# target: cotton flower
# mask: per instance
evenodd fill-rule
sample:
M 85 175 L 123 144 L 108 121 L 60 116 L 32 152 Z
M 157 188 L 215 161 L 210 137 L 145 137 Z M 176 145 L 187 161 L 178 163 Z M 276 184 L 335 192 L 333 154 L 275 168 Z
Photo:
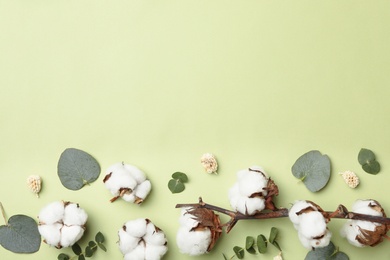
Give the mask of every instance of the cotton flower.
M 357 220 L 348 220 L 344 225 L 340 231 L 340 235 L 348 240 L 349 243 L 357 247 L 375 246 L 383 241 L 383 238 L 386 234 L 388 230 L 387 226 L 379 223 L 367 221 Z M 352 207 L 352 211 L 355 213 L 370 215 L 375 216 L 386 217 L 385 213 L 378 201 L 372 200 L 357 200 Z
M 28 187 L 32 193 L 36 194 L 37 197 L 39 197 L 39 193 L 41 189 L 41 183 L 42 185 L 41 177 L 37 175 L 30 175 L 27 179 L 27 183 Z
M 148 219 L 142 218 L 137 219 L 126 222 L 118 232 L 119 240 L 119 248 L 123 255 L 125 260 L 158 260 L 162 258 L 168 250 L 167 245 L 167 241 L 166 237 L 164 233 L 161 229 L 157 227 Z
M 359 184 L 360 182 L 358 177 L 354 172 L 350 171 L 344 171 L 346 172 L 339 173 L 342 177 L 347 185 L 351 188 L 356 188 Z
M 114 197 L 111 202 L 115 201 L 117 198 L 121 197 L 126 201 L 138 204 L 140 204 L 145 200 L 149 193 L 151 189 L 151 184 L 149 180 L 147 180 L 145 174 L 141 170 L 134 166 L 128 164 L 120 163 L 116 163 L 107 169 L 105 177 L 103 181 L 106 187 L 111 193 Z
M 176 237 L 176 241 L 181 253 L 186 254 L 193 256 L 200 255 L 204 254 L 208 252 L 212 249 L 219 238 L 222 232 L 219 217 L 211 210 L 203 208 L 181 208 L 181 214 L 179 220 L 180 226 Z
M 289 217 L 295 228 L 298 232 L 298 237 L 301 243 L 306 249 L 311 249 L 328 246 L 332 235 L 327 226 L 328 219 L 326 218 L 326 214 L 319 206 L 312 202 L 303 200 L 297 200 L 293 205 L 289 211 Z
M 232 187 L 229 191 L 229 199 L 231 207 L 236 211 L 246 215 L 253 215 L 267 208 L 272 210 L 276 208 L 275 207 L 272 202 L 272 195 L 278 195 L 278 188 L 261 167 L 257 166 L 254 166 L 247 169 L 242 170 L 237 173 L 237 181 Z
M 79 240 L 83 235 L 85 230 L 85 226 L 88 216 L 86 212 L 75 203 L 69 202 L 57 201 L 49 204 L 43 208 L 41 210 L 38 217 L 39 219 L 38 229 L 45 242 L 46 243 L 57 248 L 67 247 L 71 246 Z
M 216 159 L 214 155 L 210 153 L 206 153 L 202 155 L 201 159 L 201 163 L 207 173 L 213 173 L 217 174 L 218 164 Z

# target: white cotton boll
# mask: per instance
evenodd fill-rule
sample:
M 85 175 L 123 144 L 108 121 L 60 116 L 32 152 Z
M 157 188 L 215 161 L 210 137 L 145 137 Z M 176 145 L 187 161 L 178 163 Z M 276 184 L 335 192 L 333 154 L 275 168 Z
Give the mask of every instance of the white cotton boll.
M 301 221 L 298 230 L 298 232 L 305 236 L 309 238 L 316 237 L 317 237 L 323 234 L 326 230 L 326 224 L 325 219 L 321 213 L 317 211 L 312 211 L 314 212 L 306 213 L 301 215 Z
M 188 213 L 188 210 L 192 209 L 190 208 L 182 208 L 181 210 L 181 214 L 179 218 L 179 222 L 181 226 L 184 226 L 188 228 L 188 230 L 189 230 L 197 226 L 198 226 L 199 222 L 194 219 L 194 216 Z
M 132 177 L 136 180 L 137 184 L 140 184 L 146 180 L 146 177 L 144 173 L 138 168 L 132 165 L 126 164 L 124 164 L 124 168 L 130 173 Z
M 104 183 L 105 187 L 115 196 L 118 196 L 121 188 L 129 188 L 133 190 L 137 185 L 137 184 L 136 180 L 132 177 L 130 173 L 128 172 L 123 168 L 112 172 L 110 178 L 107 179 Z
M 107 175 L 113 172 L 119 171 L 124 169 L 124 164 L 121 162 L 117 162 L 119 163 L 116 163 L 108 167 L 106 171 L 106 175 Z
M 125 223 L 126 228 L 126 232 L 131 236 L 140 238 L 144 236 L 146 232 L 146 227 L 147 223 L 146 219 L 142 218 L 140 218 L 138 219 L 129 221 Z
M 241 197 L 238 197 L 235 207 L 234 205 L 234 208 L 232 204 L 232 208 L 236 211 L 240 212 L 242 214 L 247 214 L 247 210 L 246 203 L 247 197 L 243 196 L 239 196 Z
M 292 223 L 293 223 L 295 228 L 298 229 L 298 227 L 300 223 L 300 215 L 297 215 L 297 213 L 301 211 L 303 209 L 310 207 L 313 205 L 304 200 L 297 200 L 297 202 L 296 200 L 291 208 L 290 207 L 289 214 L 289 218 Z
M 244 197 L 245 204 L 245 208 L 246 212 L 242 214 L 253 215 L 261 211 L 265 208 L 265 200 L 261 198 L 256 197 L 254 198 L 250 198 Z
M 38 228 L 39 232 L 44 240 L 48 245 L 54 246 L 58 246 L 60 242 L 61 238 L 61 233 L 60 231 L 63 226 L 62 224 L 56 223 L 55 224 L 45 225 L 39 225 Z
M 129 234 L 122 228 L 118 231 L 119 241 L 119 248 L 123 255 L 127 254 L 128 253 L 133 250 L 137 246 L 140 241 L 141 238 L 137 237 L 134 237 Z
M 56 201 L 58 202 L 53 202 L 44 207 L 40 212 L 38 217 L 40 223 L 49 224 L 51 224 L 62 221 L 64 214 L 64 203 L 61 201 Z
M 168 249 L 166 246 L 158 246 L 147 244 L 146 243 L 145 252 L 145 260 L 159 260 L 164 256 Z
M 130 192 L 132 193 L 127 193 L 122 196 L 122 199 L 128 202 L 132 202 L 131 203 L 135 202 L 136 198 L 135 194 L 133 193 L 135 192 Z
M 320 248 L 328 246 L 329 243 L 331 239 L 332 235 L 332 233 L 328 230 L 326 230 L 324 236 L 322 238 L 318 239 L 312 239 L 311 243 L 313 248 Z
M 185 227 L 180 227 L 177 233 L 176 241 L 181 253 L 192 255 L 192 256 L 206 254 L 211 241 L 211 230 L 207 229 L 203 231 L 190 231 Z
M 341 230 L 340 229 L 340 234 L 341 236 L 346 238 L 349 243 L 357 247 L 363 247 L 366 245 L 361 244 L 357 239 L 356 241 L 356 236 L 359 234 L 358 227 L 352 223 L 355 221 L 347 221 L 343 226 Z
M 167 241 L 165 235 L 163 231 L 156 229 L 156 227 L 151 221 L 149 224 L 148 222 L 146 229 L 146 233 L 144 237 L 143 238 L 147 244 L 158 246 L 160 246 L 165 245 Z
M 369 206 L 370 205 L 378 205 L 375 201 L 371 200 L 357 200 L 353 205 L 352 207 L 352 211 L 356 213 L 365 214 L 375 216 L 383 216 L 382 212 L 376 210 Z
M 146 180 L 144 181 L 138 185 L 134 191 L 136 197 L 143 199 L 145 199 L 149 193 L 151 189 L 151 182 L 148 180 Z
M 63 220 L 64 224 L 69 226 L 72 225 L 77 225 L 82 226 L 86 223 L 88 216 L 86 212 L 81 208 L 80 208 L 78 204 L 74 203 L 70 203 L 65 206 L 65 207 Z
M 252 194 L 262 192 L 263 196 L 267 195 L 267 191 L 263 188 L 267 188 L 268 179 L 258 172 L 249 171 L 244 175 L 242 176 L 238 183 L 239 183 L 239 190 L 241 195 L 245 196 L 250 197 Z
M 305 246 L 305 248 L 310 250 L 312 249 L 311 240 L 312 239 L 308 238 L 299 232 L 298 233 L 298 237 L 300 241 L 304 248 Z
M 145 260 L 145 247 L 144 243 L 141 242 L 137 247 L 130 252 L 128 253 L 124 256 L 124 260 Z
M 63 226 L 63 228 L 61 230 L 61 246 L 63 247 L 67 247 L 71 246 L 75 243 L 81 238 L 84 233 L 84 229 L 82 227 L 78 226 Z

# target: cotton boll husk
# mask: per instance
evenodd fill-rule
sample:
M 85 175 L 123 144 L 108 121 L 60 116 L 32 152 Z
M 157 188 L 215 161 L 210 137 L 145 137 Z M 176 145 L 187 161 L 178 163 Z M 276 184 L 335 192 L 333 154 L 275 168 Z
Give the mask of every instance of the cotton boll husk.
M 146 232 L 146 227 L 147 223 L 146 219 L 142 218 L 140 218 L 138 219 L 132 220 L 125 223 L 126 228 L 126 232 L 131 236 L 140 238 L 144 236 Z
M 314 211 L 309 213 L 305 213 L 301 215 L 301 221 L 298 228 L 298 232 L 305 236 L 306 237 L 310 238 L 319 236 L 323 234 L 326 230 L 326 223 L 325 219 L 321 213 L 317 211 Z
M 52 246 L 58 246 L 61 240 L 61 233 L 60 231 L 63 226 L 62 224 L 56 223 L 55 224 L 45 225 L 39 225 L 38 228 L 39 232 L 47 244 L 51 245 Z
M 146 233 L 144 237 L 143 238 L 147 244 L 158 246 L 160 246 L 164 245 L 167 241 L 164 232 L 160 230 L 157 230 L 155 225 L 151 222 L 149 224 L 148 222 L 146 229 Z
M 128 253 L 134 249 L 138 244 L 141 238 L 132 236 L 128 233 L 122 228 L 118 231 L 119 241 L 119 248 L 123 255 L 127 254 Z
M 383 216 L 382 212 L 375 210 L 371 207 L 370 208 L 369 204 L 374 205 L 378 205 L 375 201 L 371 200 L 358 200 L 353 204 L 352 209 L 352 211 L 356 213 L 365 214 L 375 216 Z
M 198 226 L 199 222 L 194 219 L 194 216 L 186 212 L 191 209 L 189 208 L 182 208 L 181 210 L 181 214 L 179 220 L 180 225 L 188 228 L 188 230 L 192 229 L 194 227 Z
M 211 241 L 211 230 L 207 229 L 203 231 L 190 231 L 185 227 L 180 227 L 177 233 L 176 242 L 179 248 L 181 253 L 192 255 L 192 256 L 206 254 Z
M 69 226 L 72 225 L 77 225 L 82 226 L 86 223 L 88 216 L 86 212 L 75 203 L 70 203 L 65 206 L 63 222 L 64 222 L 64 224 Z
M 128 253 L 124 256 L 124 260 L 145 260 L 145 247 L 144 243 L 140 243 L 140 244 L 136 246 L 136 248 L 132 250 L 132 251 Z
M 58 222 L 62 220 L 64 215 L 64 203 L 61 201 L 56 201 L 58 202 L 53 202 L 49 204 L 43 208 L 41 210 L 38 217 L 40 223 L 48 224 L 52 224 Z
M 164 256 L 168 249 L 166 246 L 158 246 L 147 244 L 146 243 L 145 252 L 145 260 L 159 260 Z
M 137 185 L 137 184 L 136 180 L 132 177 L 130 173 L 128 172 L 123 168 L 112 172 L 110 178 L 104 182 L 105 187 L 115 196 L 119 196 L 119 190 L 122 188 L 129 188 L 133 190 Z
M 144 173 L 138 168 L 132 165 L 126 164 L 125 163 L 124 167 L 131 175 L 131 176 L 136 180 L 137 184 L 140 184 L 146 180 L 146 177 Z
M 74 226 L 63 226 L 63 228 L 61 230 L 61 246 L 63 247 L 67 247 L 71 246 L 75 243 L 82 237 L 84 233 L 84 229 L 81 227 L 76 225 Z
M 291 208 L 290 207 L 289 214 L 289 218 L 292 223 L 293 223 L 295 228 L 298 229 L 298 228 L 300 221 L 300 215 L 295 214 L 301 211 L 301 210 L 311 206 L 313 205 L 304 200 L 297 200 L 297 202 L 296 200 Z
M 149 193 L 151 189 L 151 182 L 149 180 L 145 180 L 136 187 L 134 191 L 136 197 L 143 199 L 145 199 Z
M 267 188 L 268 179 L 258 172 L 249 171 L 244 175 L 242 176 L 238 183 L 239 183 L 239 190 L 241 195 L 245 196 L 250 197 L 252 194 L 262 192 L 263 196 L 267 195 L 267 191 L 263 188 Z

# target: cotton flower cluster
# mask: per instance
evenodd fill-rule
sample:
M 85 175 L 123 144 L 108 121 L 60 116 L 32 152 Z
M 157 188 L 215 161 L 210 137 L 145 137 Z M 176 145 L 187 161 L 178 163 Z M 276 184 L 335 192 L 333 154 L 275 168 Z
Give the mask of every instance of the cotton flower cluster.
M 356 188 L 359 184 L 360 182 L 358 177 L 354 172 L 350 171 L 346 171 L 341 173 L 340 174 L 344 180 L 347 185 L 351 188 Z
M 220 225 L 220 221 L 218 215 L 214 214 L 214 212 L 210 210 L 202 208 L 181 208 L 181 215 L 179 219 L 180 226 L 177 234 L 176 241 L 181 253 L 187 254 L 192 256 L 201 255 L 209 252 L 214 246 L 220 236 L 222 232 Z
M 260 166 L 254 166 L 247 169 L 242 170 L 237 173 L 237 181 L 229 191 L 229 199 L 231 207 L 236 211 L 246 215 L 253 215 L 265 209 L 268 201 L 267 198 L 271 198 L 272 195 L 277 195 L 278 193 L 277 187 Z
M 105 177 L 103 181 L 106 187 L 115 197 L 110 201 L 112 202 L 116 200 L 117 198 L 122 197 L 125 201 L 140 204 L 145 200 L 151 189 L 151 184 L 149 180 L 147 180 L 145 174 L 141 170 L 136 167 L 132 165 L 121 163 L 116 163 L 107 169 Z
M 88 217 L 86 212 L 75 203 L 70 202 L 56 201 L 58 202 L 53 202 L 42 208 L 38 216 L 39 220 L 38 228 L 41 235 L 44 239 L 44 242 L 59 249 L 59 248 L 72 246 L 75 243 L 83 236 L 85 229 L 85 225 Z
M 213 173 L 217 174 L 218 164 L 214 155 L 210 153 L 206 153 L 202 155 L 201 159 L 201 163 L 207 173 Z
M 358 220 L 348 220 L 342 228 L 340 232 L 341 236 L 346 238 L 350 244 L 359 247 L 370 246 L 374 246 L 382 242 L 383 238 L 386 234 L 388 230 L 386 226 L 382 224 L 374 222 Z M 377 201 L 373 200 L 357 200 L 352 207 L 352 212 L 363 214 L 382 217 L 386 217 L 383 209 Z
M 137 219 L 129 221 L 124 224 L 122 228 L 118 231 L 119 241 L 119 246 L 120 250 L 124 256 L 124 260 L 158 260 L 162 258 L 168 250 L 167 245 L 167 240 L 165 235 L 163 231 L 157 227 L 148 219 L 142 218 Z
M 298 232 L 298 236 L 300 241 L 305 248 L 310 249 L 327 246 L 329 244 L 331 237 L 331 232 L 327 228 L 327 224 L 328 220 L 324 216 L 324 211 L 317 205 L 312 202 L 303 200 L 297 200 L 293 205 L 289 211 L 289 217 L 295 228 Z

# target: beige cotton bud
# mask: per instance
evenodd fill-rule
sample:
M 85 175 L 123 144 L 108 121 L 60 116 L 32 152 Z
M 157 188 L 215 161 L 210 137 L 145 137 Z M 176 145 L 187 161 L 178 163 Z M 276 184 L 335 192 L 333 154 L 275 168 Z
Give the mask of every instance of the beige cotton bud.
M 354 172 L 350 171 L 346 171 L 339 174 L 343 177 L 343 178 L 347 185 L 351 188 L 356 188 L 359 184 L 360 182 L 358 177 Z
M 41 185 L 42 181 L 41 182 L 41 177 L 37 175 L 32 175 L 27 178 L 27 183 L 30 190 L 32 192 L 38 197 L 39 197 L 39 193 L 41 189 Z
M 275 260 L 283 260 L 282 255 L 282 254 L 280 251 L 279 254 L 272 259 Z
M 217 174 L 218 163 L 217 163 L 216 159 L 213 154 L 209 153 L 206 153 L 202 155 L 201 159 L 201 163 L 207 173 L 213 173 Z

